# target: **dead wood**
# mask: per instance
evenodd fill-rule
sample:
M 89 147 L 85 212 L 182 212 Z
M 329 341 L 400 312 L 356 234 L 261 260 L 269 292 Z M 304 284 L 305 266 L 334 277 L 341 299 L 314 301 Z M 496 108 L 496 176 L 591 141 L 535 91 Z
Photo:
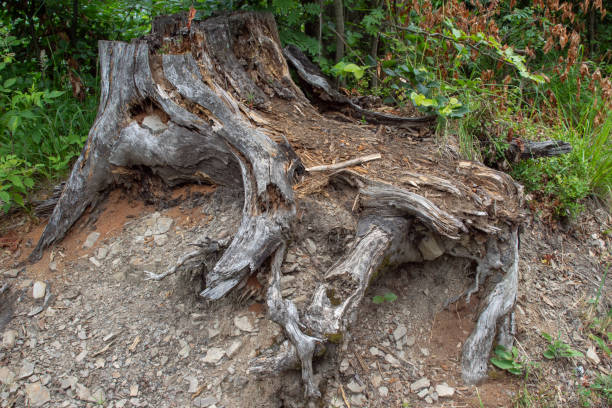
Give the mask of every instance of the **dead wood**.
M 572 147 L 570 143 L 562 141 L 549 140 L 547 141 L 527 141 L 520 139 L 514 139 L 509 145 L 505 155 L 511 161 L 517 162 L 521 160 L 543 157 L 552 157 L 569 153 L 572 151 Z
M 235 235 L 228 242 L 203 235 L 195 244 L 198 248 L 182 256 L 173 268 L 162 274 L 148 273 L 148 279 L 160 279 L 181 269 L 203 264 L 214 253 L 216 262 L 205 270 L 206 287 L 200 295 L 209 300 L 219 299 L 258 270 L 270 273 L 267 295 L 268 317 L 282 327 L 287 339 L 251 362 L 251 373 L 277 374 L 287 369 L 301 368 L 307 396 L 320 396 L 312 364 L 313 356 L 324 354 L 328 342 L 340 342 L 358 319 L 358 311 L 371 282 L 383 273 L 407 262 L 427 262 L 445 254 L 476 261 L 476 281 L 467 295 L 482 291 L 480 312 L 475 329 L 463 346 L 463 378 L 470 383 L 485 379 L 489 353 L 496 336 L 501 344 L 511 344 L 518 278 L 518 228 L 524 217 L 521 187 L 509 176 L 476 163 L 441 156 L 438 149 L 425 143 L 411 144 L 402 137 L 381 141 L 372 125 L 334 121 L 318 113 L 291 79 L 284 54 L 319 99 L 350 108 L 358 118 L 397 127 L 429 125 L 431 118 L 405 118 L 365 110 L 332 89 L 325 78 L 291 47 L 282 51 L 273 18 L 268 14 L 241 12 L 193 22 L 188 29 L 186 15 L 164 16 L 154 21 L 151 35 L 131 43 L 100 42 L 101 88 L 100 110 L 86 142 L 31 259 L 39 259 L 44 249 L 59 241 L 81 215 L 97 206 L 110 188 L 138 185 L 144 195 L 157 182 L 169 187 L 187 183 L 211 183 L 241 190 L 244 198 L 241 223 Z M 344 214 L 355 229 L 350 247 L 324 272 L 311 293 L 311 301 L 300 308 L 290 299 L 284 299 L 279 284 L 285 252 L 292 240 L 298 203 L 293 188 L 318 206 Z M 325 176 L 315 172 L 320 169 L 336 171 Z M 303 185 L 317 185 L 308 192 L 299 189 Z M 354 171 L 341 168 L 360 163 Z M 337 163 L 315 168 L 318 163 Z M 304 162 L 312 173 L 304 172 Z

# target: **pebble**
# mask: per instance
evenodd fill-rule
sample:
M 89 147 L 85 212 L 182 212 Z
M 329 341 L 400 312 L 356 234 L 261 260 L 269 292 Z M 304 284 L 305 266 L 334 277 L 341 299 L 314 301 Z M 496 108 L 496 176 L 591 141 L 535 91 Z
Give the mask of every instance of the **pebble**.
M 252 324 L 248 316 L 244 315 L 246 316 L 236 316 L 234 319 L 234 323 L 236 327 L 242 331 L 248 332 L 252 332 L 256 330 L 255 329 Z
M 181 358 L 185 358 L 189 356 L 191 348 L 187 342 L 181 341 L 182 343 L 182 347 L 178 354 Z
M 347 385 L 347 389 L 348 389 L 353 393 L 358 394 L 363 392 L 365 387 L 362 385 L 358 384 L 355 380 L 351 380 Z
M 231 358 L 236 354 L 242 345 L 242 342 L 238 340 L 236 340 L 229 346 L 226 352 L 227 356 Z
M 154 236 L 154 241 L 156 245 L 156 246 L 161 247 L 165 245 L 168 241 L 168 239 L 167 235 L 163 234 L 157 234 L 155 235 Z
M 44 282 L 40 281 L 36 281 L 33 286 L 32 291 L 32 295 L 34 299 L 40 299 L 44 297 L 46 292 L 47 284 Z
M 48 389 L 44 386 L 38 382 L 30 384 L 26 384 L 25 390 L 27 399 L 29 403 L 29 406 L 35 407 L 39 407 L 47 403 L 50 399 L 50 393 Z
M 91 393 L 89 389 L 83 385 L 79 383 L 76 384 L 76 389 L 77 397 L 79 400 L 91 402 L 95 402 Z
M 63 389 L 74 388 L 79 380 L 74 376 L 69 376 L 64 378 L 60 381 L 60 387 Z
M 19 371 L 18 378 L 19 380 L 24 379 L 33 375 L 35 365 L 31 362 L 27 360 L 22 360 L 22 365 Z
M 372 375 L 371 379 L 373 386 L 377 388 L 381 385 L 383 380 L 381 375 L 379 374 L 375 374 L 373 375 Z
M 0 383 L 7 385 L 8 385 L 12 384 L 15 378 L 15 374 L 6 367 L 0 367 Z
M 590 346 L 587 351 L 586 353 L 586 357 L 593 363 L 597 365 L 601 364 L 600 363 L 600 359 L 597 354 L 595 350 L 594 346 Z
M 104 259 L 107 255 L 108 254 L 108 250 L 106 247 L 103 247 L 99 248 L 96 254 L 96 258 L 100 260 Z
M 448 386 L 447 383 L 443 383 L 436 385 L 435 390 L 435 391 L 438 395 L 438 397 L 451 397 L 453 396 L 455 392 L 455 388 Z
M 409 385 L 412 392 L 416 392 L 424 388 L 428 388 L 430 385 L 430 381 L 428 378 L 424 377 Z
M 4 270 L 2 273 L 3 276 L 9 278 L 15 278 L 17 277 L 21 270 L 19 269 L 10 269 L 8 270 Z
M 380 350 L 375 347 L 370 347 L 369 351 L 372 356 L 384 356 L 384 353 L 380 351 Z
M 132 384 L 130 387 L 129 393 L 130 397 L 137 397 L 139 393 L 139 388 L 138 384 Z
M 400 367 L 401 365 L 400 361 L 390 354 L 386 354 L 385 357 L 385 361 L 386 361 L 390 364 L 395 367 Z
M 142 121 L 142 126 L 148 128 L 154 134 L 159 134 L 168 128 L 168 125 L 163 123 L 163 122 L 158 115 L 147 115 Z
M 165 217 L 161 217 L 157 219 L 156 225 L 156 229 L 155 233 L 158 234 L 164 234 L 169 231 L 173 223 L 173 219 L 171 218 Z
M 100 233 L 94 231 L 88 235 L 83 245 L 83 248 L 87 249 L 93 247 L 95 243 L 98 239 L 100 237 Z
M 416 339 L 414 335 L 411 335 L 406 338 L 405 344 L 410 347 L 414 345 L 416 341 Z
M 444 252 L 437 240 L 431 233 L 428 233 L 421 241 L 418 246 L 418 248 L 422 255 L 424 260 L 430 261 L 436 259 L 441 256 Z
M 400 325 L 394 330 L 393 335 L 393 336 L 396 342 L 397 342 L 403 338 L 407 333 L 407 328 L 404 326 L 406 325 Z
M 425 388 L 423 389 L 417 393 L 418 397 L 422 399 L 426 397 L 427 396 L 429 392 L 427 388 Z
M 305 240 L 307 247 L 308 251 L 311 255 L 315 255 L 317 251 L 317 249 L 316 245 L 312 239 L 309 238 Z
M 212 347 L 214 348 L 212 348 L 208 349 L 206 356 L 203 358 L 203 362 L 206 363 L 212 364 L 216 364 L 224 357 L 225 353 L 224 349 Z
M 349 367 L 349 360 L 345 358 L 340 362 L 340 364 L 339 369 L 341 373 L 343 373 L 347 371 Z
M 185 380 L 189 382 L 189 386 L 187 392 L 189 393 L 193 393 L 197 392 L 198 388 L 198 379 L 192 376 L 188 376 L 184 378 L 186 379 Z
M 218 399 L 212 396 L 208 396 L 206 397 L 198 397 L 195 399 L 193 401 L 194 406 L 202 408 L 208 408 L 217 403 Z
M 99 268 L 101 265 L 100 261 L 94 257 L 90 257 L 89 260 L 93 265 Z
M 364 406 L 367 402 L 367 398 L 362 394 L 355 394 L 350 397 L 350 401 L 352 405 L 357 406 Z
M 4 332 L 3 336 L 2 343 L 3 348 L 10 349 L 14 347 L 17 337 L 18 334 L 17 331 L 11 329 Z
M 57 271 L 57 262 L 55 261 L 51 261 L 48 266 L 50 271 L 55 272 Z
M 425 401 L 429 404 L 432 404 L 433 402 L 433 401 L 432 397 L 428 395 L 428 396 L 425 397 Z
M 423 355 L 424 356 L 426 357 L 430 355 L 430 353 L 428 349 L 426 348 L 421 348 L 420 350 Z
M 378 388 L 378 392 L 381 397 L 386 398 L 388 396 L 389 392 L 388 388 L 384 386 L 382 386 Z

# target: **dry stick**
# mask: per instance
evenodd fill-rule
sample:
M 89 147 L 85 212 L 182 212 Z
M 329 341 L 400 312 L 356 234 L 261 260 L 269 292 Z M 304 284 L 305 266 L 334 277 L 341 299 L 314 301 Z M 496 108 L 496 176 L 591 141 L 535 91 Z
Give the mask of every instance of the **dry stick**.
M 320 171 L 336 170 L 361 164 L 371 161 L 381 159 L 381 154 L 377 153 L 373 154 L 333 164 L 327 165 L 322 165 L 311 167 L 305 170 L 309 172 Z
M 339 387 L 339 388 L 341 392 L 342 397 L 345 403 L 347 408 L 351 408 L 351 406 L 347 399 L 346 395 L 343 387 L 341 383 Z

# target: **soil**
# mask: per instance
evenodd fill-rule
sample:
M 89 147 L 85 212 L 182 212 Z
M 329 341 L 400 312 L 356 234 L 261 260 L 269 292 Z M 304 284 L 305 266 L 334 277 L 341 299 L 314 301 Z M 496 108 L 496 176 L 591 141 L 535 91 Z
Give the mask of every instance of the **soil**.
M 27 222 L 12 231 L 5 231 L 3 237 L 21 237 L 17 251 L 7 247 L 2 254 L 1 284 L 10 288 L 2 294 L 0 329 L 5 334 L 14 330 L 16 340 L 0 349 L 1 370 L 7 370 L 16 377 L 0 386 L 0 407 L 35 406 L 37 396 L 25 385 L 40 384 L 49 394 L 45 406 L 170 407 L 205 406 L 230 407 L 263 407 L 306 406 L 298 370 L 276 378 L 258 378 L 246 373 L 248 361 L 283 338 L 277 325 L 266 319 L 263 298 L 266 277 L 264 272 L 226 299 L 212 304 L 198 300 L 201 276 L 184 270 L 159 282 L 145 280 L 145 271 L 159 273 L 171 267 L 203 230 L 218 238 L 236 231 L 241 199 L 228 190 L 194 186 L 201 194 L 193 195 L 177 189 L 173 195 L 183 198 L 181 204 L 161 211 L 127 199 L 121 191 L 111 192 L 94 224 L 85 215 L 60 244 L 47 252 L 40 262 L 10 271 L 24 259 L 45 225 Z M 460 379 L 460 348 L 473 327 L 479 299 L 476 294 L 467 305 L 464 299 L 445 305 L 465 291 L 473 281 L 473 264 L 446 255 L 428 263 L 408 264 L 379 278 L 370 288 L 356 325 L 340 345 L 331 348 L 314 366 L 325 392 L 322 401 L 313 406 L 392 406 L 489 407 L 511 407 L 524 386 L 553 406 L 578 406 L 578 387 L 600 373 L 610 374 L 610 360 L 598 349 L 599 365 L 586 358 L 546 362 L 542 355 L 547 345 L 540 332 L 559 333 L 564 341 L 585 354 L 591 343 L 586 333 L 588 302 L 601 286 L 600 314 L 612 306 L 611 290 L 600 282 L 612 243 L 607 233 L 612 223 L 608 213 L 592 206 L 577 220 L 564 226 L 544 224 L 533 219 L 521 236 L 520 292 L 517 308 L 517 342 L 524 357 L 540 363 L 540 373 L 527 382 L 492 367 L 489 380 L 478 386 L 465 386 Z M 291 244 L 284 267 L 283 292 L 298 305 L 308 300 L 295 294 L 306 293 L 351 238 L 352 225 L 344 225 L 342 214 L 320 208 L 306 197 L 301 205 L 308 208 L 295 233 L 303 238 Z M 456 389 L 453 396 L 428 403 L 409 390 L 411 384 L 425 376 L 433 387 L 443 382 Z M 45 282 L 51 296 L 48 302 L 33 299 L 32 287 L 35 281 Z M 376 305 L 374 296 L 395 293 L 397 300 Z M 153 234 L 161 220 L 173 222 L 167 233 Z M 83 244 L 93 231 L 101 234 L 93 246 L 85 249 Z M 397 340 L 394 332 L 403 326 L 407 333 Z M 349 390 L 357 383 L 362 400 Z

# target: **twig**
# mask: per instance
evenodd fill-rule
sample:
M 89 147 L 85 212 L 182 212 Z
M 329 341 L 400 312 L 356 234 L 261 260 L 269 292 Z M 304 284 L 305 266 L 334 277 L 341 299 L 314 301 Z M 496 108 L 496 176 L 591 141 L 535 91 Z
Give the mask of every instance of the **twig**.
M 336 170 L 361 164 L 371 161 L 380 159 L 382 158 L 381 154 L 377 153 L 373 154 L 333 164 L 327 165 L 322 165 L 311 167 L 305 170 L 309 172 L 320 171 Z
M 351 406 L 347 399 L 347 398 L 342 385 L 340 385 L 339 389 L 340 389 L 342 397 L 345 403 L 347 408 L 351 408 Z

